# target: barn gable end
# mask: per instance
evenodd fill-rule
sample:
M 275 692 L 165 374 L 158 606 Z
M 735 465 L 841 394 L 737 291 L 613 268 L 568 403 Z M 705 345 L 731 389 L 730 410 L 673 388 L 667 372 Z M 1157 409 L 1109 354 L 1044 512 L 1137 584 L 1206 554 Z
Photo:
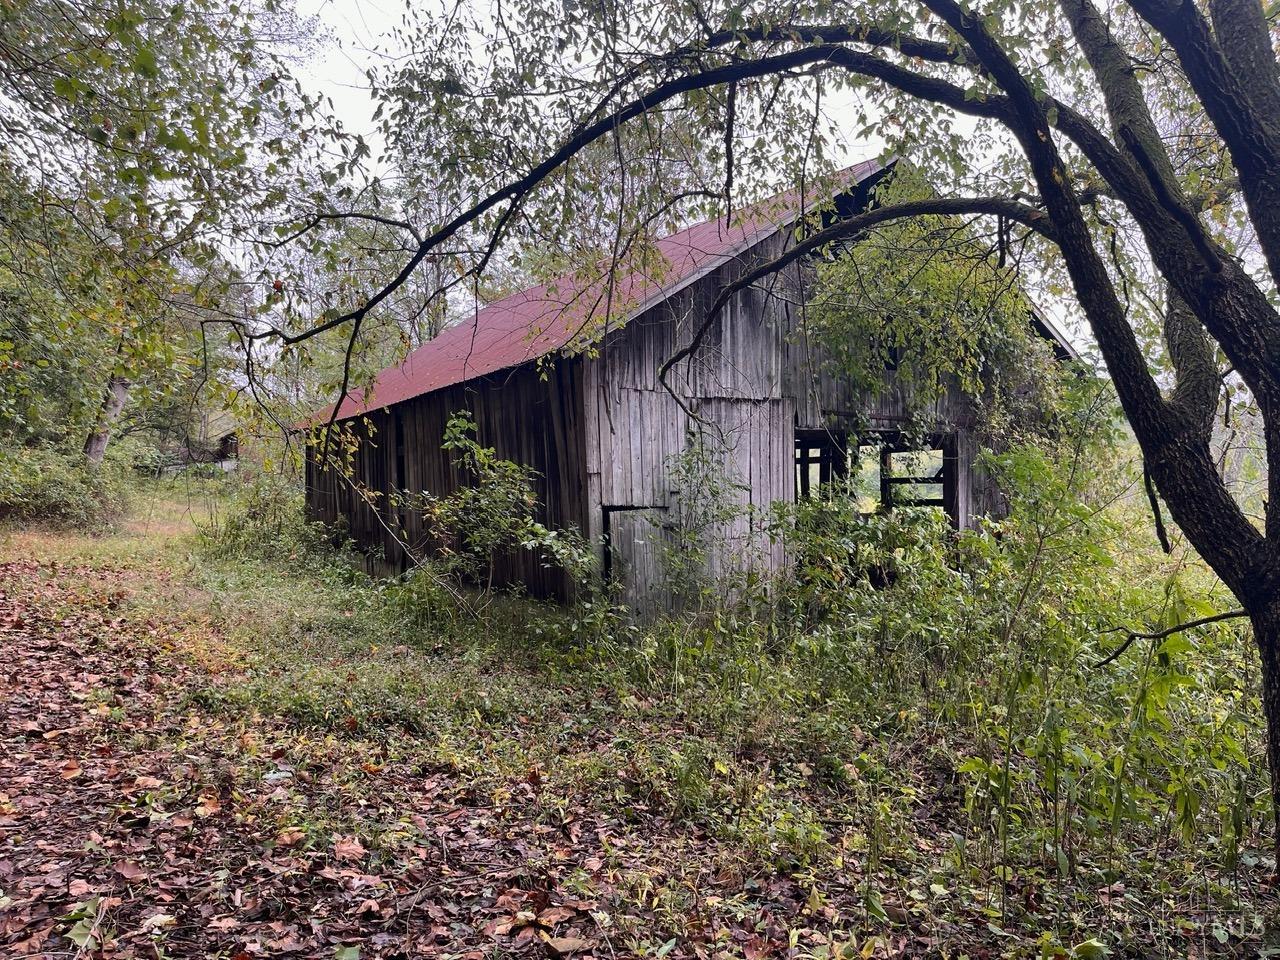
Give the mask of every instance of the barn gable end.
M 775 259 L 791 240 L 781 231 L 630 321 L 597 356 L 584 361 L 588 534 L 600 547 L 601 565 L 617 578 L 624 597 L 632 607 L 668 606 L 673 600 L 657 585 L 664 581 L 663 556 L 673 548 L 672 531 L 682 528 L 692 498 L 704 497 L 695 480 L 676 468 L 677 459 L 695 449 L 735 510 L 732 520 L 705 533 L 715 546 L 707 558 L 709 581 L 749 569 L 765 576 L 780 572 L 787 561 L 780 546 L 767 531 L 770 505 L 797 498 L 798 448 L 810 434 L 824 442 L 892 438 L 922 417 L 907 385 L 889 374 L 884 390 L 867 394 L 831 372 L 819 351 L 810 347 L 803 330 L 804 264 L 794 265 L 761 285 L 735 292 L 693 356 L 673 367 L 664 386 L 657 375 L 666 359 L 688 343 L 717 293 L 758 263 Z M 922 419 L 933 423 L 946 474 L 944 507 L 956 526 L 966 527 L 989 509 L 995 492 L 976 464 L 973 402 L 951 383 Z

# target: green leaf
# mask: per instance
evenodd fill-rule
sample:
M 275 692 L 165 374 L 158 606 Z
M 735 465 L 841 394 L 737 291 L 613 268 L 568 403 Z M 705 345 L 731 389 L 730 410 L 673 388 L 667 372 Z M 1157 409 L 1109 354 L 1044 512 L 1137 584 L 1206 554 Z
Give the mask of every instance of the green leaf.
M 1110 955 L 1111 951 L 1107 946 L 1095 938 L 1090 939 L 1076 945 L 1072 949 L 1072 956 L 1081 960 L 1100 960 Z
M 873 890 L 868 890 L 865 899 L 865 905 L 869 916 L 881 922 L 888 922 L 889 918 L 878 893 Z
M 138 50 L 133 60 L 133 68 L 144 77 L 153 78 L 159 75 L 159 66 L 154 50 L 148 46 L 143 46 Z
M 65 77 L 58 77 L 53 81 L 52 88 L 55 94 L 68 100 L 74 102 L 76 98 L 77 91 L 75 83 L 71 78 Z
M 99 945 L 94 930 L 95 925 L 93 919 L 87 918 L 78 921 L 66 935 L 82 950 L 93 950 Z

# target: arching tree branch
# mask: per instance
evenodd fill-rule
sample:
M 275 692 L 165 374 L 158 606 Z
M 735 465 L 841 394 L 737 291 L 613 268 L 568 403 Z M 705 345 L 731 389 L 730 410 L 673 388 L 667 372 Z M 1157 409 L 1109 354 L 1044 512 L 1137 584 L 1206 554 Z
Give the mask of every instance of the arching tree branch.
M 395 228 L 407 232 L 419 246 L 425 242 L 420 231 L 410 222 L 377 214 L 358 211 L 330 211 L 315 214 L 299 227 L 287 235 L 268 244 L 273 247 L 281 247 L 293 242 L 323 223 L 350 220 L 369 222 Z
M 838 67 L 886 82 L 914 96 L 943 104 L 970 115 L 1003 118 L 1008 110 L 1001 98 L 971 96 L 957 85 L 901 67 L 872 55 L 825 43 L 755 60 L 738 61 L 671 80 L 632 100 L 596 122 L 578 131 L 522 176 L 495 191 L 424 238 L 398 274 L 357 308 L 297 333 L 272 327 L 247 334 L 253 340 L 274 339 L 286 344 L 296 344 L 324 332 L 360 320 L 403 285 L 432 250 L 504 203 L 517 203 L 579 153 L 621 125 L 689 92 L 742 80 L 775 75 L 803 66 Z
M 1093 665 L 1096 670 L 1116 661 L 1135 641 L 1142 639 L 1158 640 L 1166 638 L 1174 634 L 1199 627 L 1227 620 L 1248 617 L 1248 612 L 1242 609 L 1236 609 L 1182 623 L 1156 632 L 1143 632 L 1129 631 L 1125 640 L 1117 649 Z
M 933 198 L 890 204 L 873 208 L 861 214 L 842 220 L 799 241 L 780 256 L 750 269 L 722 288 L 709 306 L 688 344 L 673 353 L 660 367 L 658 380 L 674 396 L 666 378 L 676 365 L 696 353 L 726 304 L 738 292 L 806 257 L 834 243 L 855 240 L 876 226 L 895 221 L 929 215 L 979 214 L 1004 217 L 1022 223 L 1055 243 L 1057 234 L 1044 212 L 1017 201 L 998 197 L 960 197 L 956 198 Z

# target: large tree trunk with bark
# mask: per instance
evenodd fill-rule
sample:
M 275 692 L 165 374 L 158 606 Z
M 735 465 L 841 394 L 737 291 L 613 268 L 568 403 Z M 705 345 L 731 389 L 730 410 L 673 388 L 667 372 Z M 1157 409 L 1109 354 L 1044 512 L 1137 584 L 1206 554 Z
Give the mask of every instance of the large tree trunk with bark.
M 118 375 L 113 375 L 108 383 L 95 425 L 87 437 L 84 447 L 84 454 L 88 463 L 95 467 L 102 463 L 110 438 L 112 429 L 127 401 L 130 385 L 127 379 Z
M 1267 760 L 1271 775 L 1271 794 L 1273 815 L 1276 826 L 1274 841 L 1278 867 L 1280 864 L 1280 596 L 1260 597 L 1249 612 L 1261 664 L 1261 697 L 1266 720 Z

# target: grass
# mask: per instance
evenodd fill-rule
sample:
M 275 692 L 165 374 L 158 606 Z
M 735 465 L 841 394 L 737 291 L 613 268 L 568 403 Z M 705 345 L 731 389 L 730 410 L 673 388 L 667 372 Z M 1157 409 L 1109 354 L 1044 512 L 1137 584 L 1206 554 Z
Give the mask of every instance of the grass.
M 238 777 L 259 780 L 279 775 L 283 755 L 290 771 L 270 829 L 299 831 L 305 845 L 348 833 L 391 861 L 405 844 L 403 816 L 379 773 L 392 768 L 411 781 L 439 778 L 465 803 L 482 803 L 532 830 L 549 830 L 574 845 L 576 825 L 607 814 L 628 825 L 626 832 L 597 841 L 612 878 L 605 922 L 629 952 L 656 953 L 670 941 L 709 941 L 734 955 L 744 940 L 721 941 L 718 925 L 757 937 L 759 913 L 780 878 L 797 899 L 790 925 L 812 956 L 831 956 L 841 942 L 889 955 L 918 940 L 919 952 L 1065 956 L 1097 935 L 1114 948 L 1139 937 L 1142 951 L 1172 956 L 1192 946 L 1225 952 L 1255 948 L 1272 909 L 1269 893 L 1244 887 L 1184 850 L 1158 846 L 1129 857 L 1085 857 L 1068 878 L 1034 852 L 1015 871 L 994 860 L 978 792 L 956 769 L 978 741 L 963 723 L 944 726 L 936 715 L 859 701 L 855 691 L 816 682 L 809 653 L 778 654 L 748 629 L 714 636 L 679 625 L 642 633 L 619 621 L 499 599 L 479 623 L 426 614 L 407 588 L 375 584 L 347 566 L 302 552 L 269 561 L 210 555 L 195 526 L 225 510 L 224 486 L 208 483 L 150 488 L 131 520 L 98 538 L 31 528 L 4 532 L 3 553 L 72 569 L 88 591 L 100 589 L 104 570 L 123 576 L 130 622 L 163 626 L 167 653 L 181 658 L 196 679 L 184 689 L 192 715 L 234 732 Z M 600 892 L 591 872 L 578 867 L 557 882 L 583 897 Z

